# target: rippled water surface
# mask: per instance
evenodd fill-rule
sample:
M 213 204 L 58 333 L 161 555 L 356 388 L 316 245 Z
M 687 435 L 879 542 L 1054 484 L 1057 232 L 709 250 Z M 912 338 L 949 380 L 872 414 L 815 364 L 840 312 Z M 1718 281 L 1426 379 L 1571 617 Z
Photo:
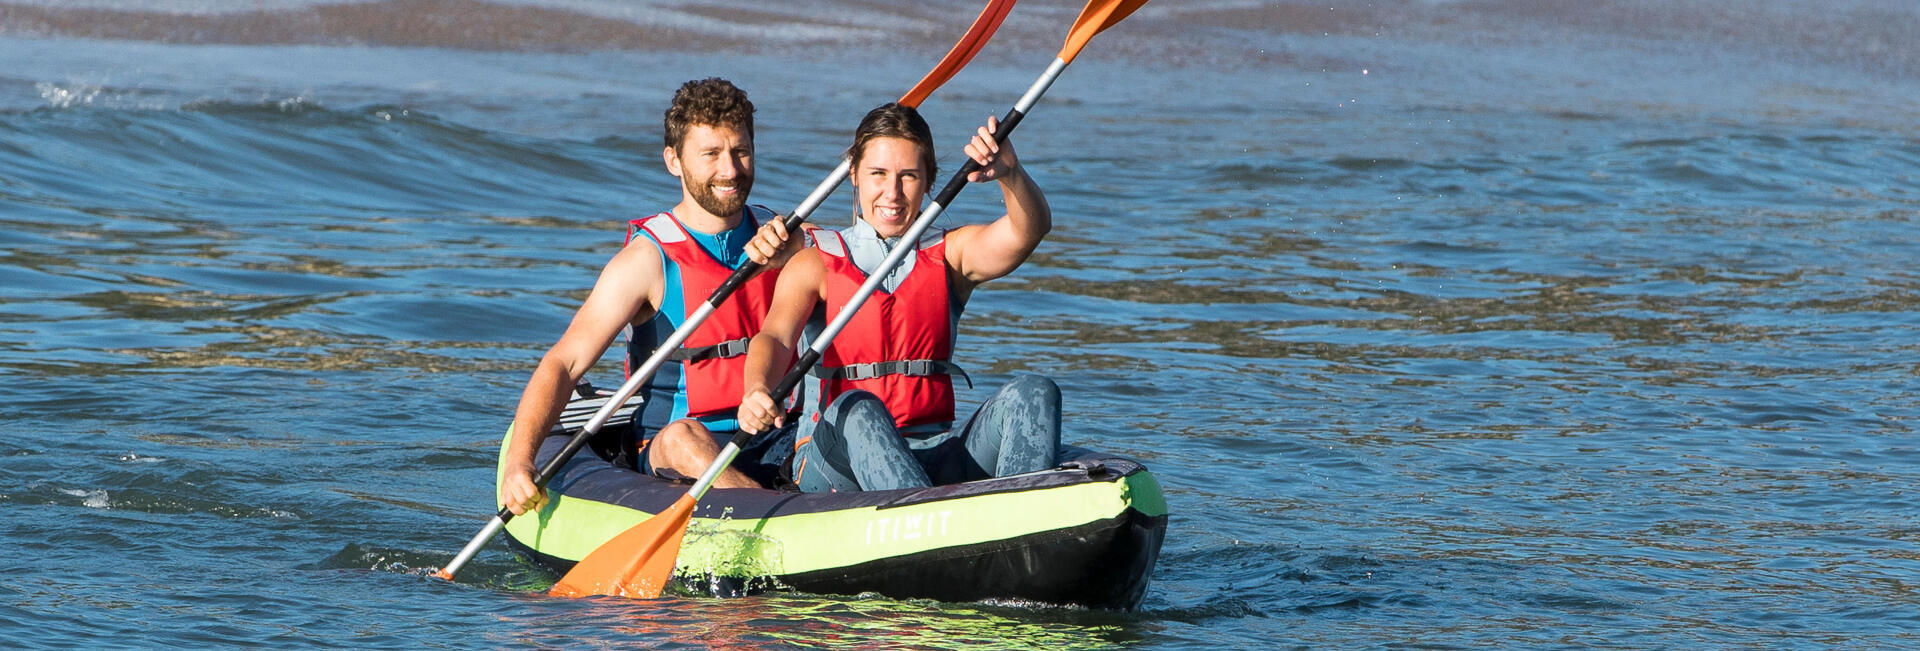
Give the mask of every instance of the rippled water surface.
M 429 578 L 489 515 L 494 450 L 526 376 L 620 243 L 622 221 L 667 207 L 679 195 L 659 161 L 659 112 L 679 81 L 716 74 L 738 80 L 759 104 L 759 201 L 785 212 L 827 172 L 861 112 L 908 89 L 960 34 L 978 8 L 813 1 L 781 5 L 525 1 L 56 3 L 0 2 L 0 511 L 0 627 L 12 642 L 51 646 L 514 646 L 1034 648 L 1435 647 L 1908 647 L 1920 645 L 1920 448 L 1914 443 L 1920 351 L 1920 109 L 1920 12 L 1906 2 L 1584 2 L 1154 3 L 1093 42 L 1016 134 L 1020 154 L 1055 206 L 1057 228 L 1025 268 L 975 294 L 960 345 L 982 393 L 1018 371 L 1049 374 L 1065 388 L 1068 442 L 1142 458 L 1165 485 L 1174 515 L 1143 609 L 1130 613 L 785 594 L 741 599 L 555 600 L 542 594 L 553 578 L 492 545 L 454 585 Z M 986 52 L 924 105 L 949 162 L 974 121 L 1003 112 L 1052 57 L 1078 6 L 1026 0 Z M 997 193 L 974 188 L 948 213 L 951 224 L 997 216 Z M 851 201 L 843 191 L 816 219 L 840 224 Z

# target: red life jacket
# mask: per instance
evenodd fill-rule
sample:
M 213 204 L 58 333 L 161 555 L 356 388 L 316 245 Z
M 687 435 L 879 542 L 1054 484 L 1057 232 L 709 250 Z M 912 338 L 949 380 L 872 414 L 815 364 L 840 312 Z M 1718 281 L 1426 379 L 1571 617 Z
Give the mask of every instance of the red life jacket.
M 916 250 L 913 268 L 892 292 L 876 288 L 819 359 L 819 366 L 809 374 L 820 379 L 821 393 L 818 404 L 824 407 L 837 395 L 857 388 L 872 392 L 886 404 L 898 428 L 953 421 L 955 397 L 951 373 L 958 372 L 951 360 L 954 335 L 943 236 L 939 242 Z M 841 234 L 821 229 L 815 232 L 816 246 L 825 267 L 826 320 L 834 320 L 868 276 L 852 262 Z
M 668 373 L 657 373 L 649 383 L 654 392 L 649 400 L 660 400 L 672 393 L 676 403 L 684 404 L 685 411 L 674 416 L 699 417 L 736 411 L 744 389 L 745 354 L 748 342 L 759 330 L 770 305 L 779 270 L 767 269 L 741 285 L 727 300 L 722 302 L 668 359 L 681 365 L 677 380 Z M 643 232 L 679 270 L 680 287 L 663 287 L 663 299 L 678 293 L 679 314 L 666 313 L 673 300 L 663 300 L 663 310 L 652 319 L 652 342 L 656 345 L 687 320 L 733 272 L 701 247 L 671 213 L 665 212 L 647 218 L 631 220 L 627 240 Z M 653 350 L 641 351 L 642 332 L 635 331 L 629 350 L 627 373 L 631 373 Z M 757 207 L 748 210 L 745 219 L 758 227 L 758 217 L 771 217 L 771 213 Z

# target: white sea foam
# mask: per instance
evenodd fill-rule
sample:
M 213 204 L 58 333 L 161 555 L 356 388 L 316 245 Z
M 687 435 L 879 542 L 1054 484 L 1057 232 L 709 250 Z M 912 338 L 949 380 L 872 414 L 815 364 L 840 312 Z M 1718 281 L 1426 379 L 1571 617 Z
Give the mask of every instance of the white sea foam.
M 104 490 L 59 489 L 62 494 L 83 498 L 82 505 L 91 508 L 105 509 L 110 508 L 109 493 Z
M 102 91 L 101 87 L 84 84 L 74 84 L 65 86 L 44 82 L 34 84 L 42 99 L 52 108 L 71 108 L 75 106 L 92 104 Z

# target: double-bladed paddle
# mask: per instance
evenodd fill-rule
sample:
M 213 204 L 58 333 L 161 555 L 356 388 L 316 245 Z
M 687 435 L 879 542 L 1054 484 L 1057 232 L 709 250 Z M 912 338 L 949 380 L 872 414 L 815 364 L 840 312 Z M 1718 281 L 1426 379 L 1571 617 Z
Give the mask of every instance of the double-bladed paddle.
M 764 433 L 739 431 L 691 488 L 669 508 L 604 543 L 580 562 L 551 588 L 550 594 L 565 596 L 615 595 L 651 598 L 659 596 L 670 580 L 693 509 L 718 476 L 751 439 Z M 1002 142 L 1092 37 L 1123 20 L 1147 0 L 1091 0 L 1075 21 L 1064 46 L 1052 64 L 999 123 L 995 139 Z M 769 394 L 776 404 L 784 401 L 886 276 L 916 247 L 896 247 L 880 264 Z M 914 243 L 967 184 L 967 177 L 981 166 L 969 157 L 900 240 Z M 843 176 L 850 163 L 842 161 Z
M 762 268 L 750 260 L 731 274 L 648 358 L 569 441 L 565 447 L 542 467 L 534 479 L 536 486 L 544 487 L 559 471 L 639 388 L 641 384 L 648 380 L 704 321 L 746 281 Z M 901 105 L 916 106 L 968 63 L 986 44 L 1017 0 L 990 0 L 968 31 L 936 66 L 900 100 Z M 850 161 L 844 157 L 838 167 L 809 194 L 783 221 L 790 235 L 850 174 Z M 502 507 L 488 523 L 436 576 L 451 580 L 514 515 L 509 508 Z M 703 481 L 709 483 L 732 458 L 729 454 L 715 469 L 710 469 Z M 674 554 L 670 554 L 668 563 L 670 572 Z M 661 520 L 664 513 L 648 521 Z

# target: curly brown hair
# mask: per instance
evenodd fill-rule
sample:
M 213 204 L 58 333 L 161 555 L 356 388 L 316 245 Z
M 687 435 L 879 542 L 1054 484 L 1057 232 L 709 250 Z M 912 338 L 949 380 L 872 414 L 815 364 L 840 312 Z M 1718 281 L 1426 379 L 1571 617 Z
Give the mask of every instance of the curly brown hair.
M 864 153 L 865 146 L 873 139 L 881 137 L 891 137 L 903 139 L 918 144 L 921 150 L 922 165 L 925 169 L 925 178 L 930 181 L 937 176 L 937 165 L 930 127 L 915 108 L 897 103 L 886 103 L 872 110 L 863 118 L 856 130 L 854 142 L 847 153 L 856 169 Z
M 725 79 L 711 77 L 686 82 L 678 89 L 664 115 L 664 145 L 679 151 L 688 130 L 697 125 L 733 127 L 744 132 L 751 141 L 753 137 L 753 114 L 755 109 L 745 92 Z

